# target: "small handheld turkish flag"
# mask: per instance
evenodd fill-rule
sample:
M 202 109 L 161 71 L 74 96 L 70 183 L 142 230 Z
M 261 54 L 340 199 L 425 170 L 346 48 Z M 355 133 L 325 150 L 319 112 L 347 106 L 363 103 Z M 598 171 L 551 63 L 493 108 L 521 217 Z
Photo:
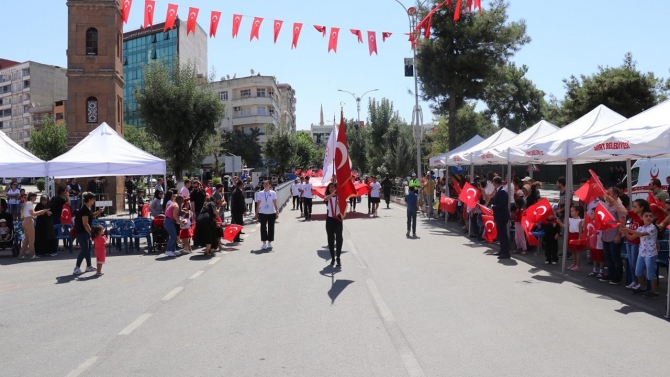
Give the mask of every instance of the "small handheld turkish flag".
M 587 182 L 582 185 L 579 189 L 575 191 L 575 196 L 576 196 L 585 203 L 590 203 L 598 197 L 606 195 L 606 191 L 603 185 L 598 177 L 593 170 L 589 170 L 591 177 Z
M 439 207 L 441 211 L 447 212 L 453 214 L 456 212 L 457 205 L 457 201 L 454 199 L 447 197 L 443 195 L 443 196 L 440 197 L 440 205 Z
M 535 223 L 535 224 L 543 222 L 549 217 L 554 215 L 553 209 L 550 203 L 546 198 L 542 198 L 542 199 L 533 205 L 532 205 L 525 210 L 525 216 L 529 219 L 531 223 Z
M 665 220 L 666 216 L 664 210 L 665 206 L 666 205 L 659 200 L 651 193 L 649 193 L 648 196 L 647 200 L 649 203 L 652 211 L 659 221 Z
M 484 224 L 484 231 L 485 229 L 484 239 L 491 243 L 497 238 L 497 230 L 493 216 L 486 215 L 482 215 L 482 220 Z
M 72 225 L 72 216 L 71 207 L 68 205 L 64 205 L 62 209 L 60 220 L 62 225 Z
M 619 226 L 619 223 L 609 211 L 600 203 L 599 203 L 595 210 L 595 225 L 596 229 L 601 230 L 605 230 L 617 227 Z
M 522 219 L 521 224 L 527 239 L 528 245 L 531 246 L 539 246 L 539 242 L 537 238 L 532 234 L 532 230 L 536 224 L 532 222 L 525 217 L 522 217 Z
M 224 239 L 230 242 L 234 242 L 235 239 L 242 230 L 243 226 L 231 224 L 226 227 L 224 231 Z
M 479 207 L 482 212 L 482 214 L 487 215 L 493 216 L 493 211 L 492 209 L 485 206 L 481 204 L 478 204 Z
M 465 203 L 467 207 L 471 209 L 475 208 L 479 201 L 480 200 L 481 192 L 473 186 L 470 183 L 466 182 L 458 198 L 461 202 Z

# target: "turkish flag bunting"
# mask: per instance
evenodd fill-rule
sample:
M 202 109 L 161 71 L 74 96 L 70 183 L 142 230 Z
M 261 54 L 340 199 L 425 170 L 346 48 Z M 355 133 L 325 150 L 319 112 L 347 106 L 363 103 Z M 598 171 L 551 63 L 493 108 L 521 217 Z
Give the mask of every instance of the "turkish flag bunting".
M 390 32 L 382 32 L 383 42 L 385 42 L 387 38 L 391 37 L 392 33 Z
M 144 24 L 145 29 L 149 27 L 153 26 L 153 21 L 155 6 L 155 0 L 145 0 Z
M 348 146 L 346 136 L 346 126 L 342 112 L 338 133 L 335 154 L 335 169 L 337 184 L 337 196 L 339 209 L 342 216 L 344 218 L 346 214 L 346 210 L 349 198 L 357 196 L 357 191 L 352 180 L 351 167 L 348 154 Z
M 218 28 L 219 21 L 222 13 L 218 11 L 213 11 L 211 12 L 210 31 L 210 37 L 214 37 L 216 36 L 216 32 Z
M 659 221 L 663 221 L 666 217 L 664 210 L 665 206 L 665 204 L 660 201 L 651 193 L 649 193 L 648 196 L 647 200 L 649 203 L 652 211 Z
M 620 223 L 616 220 L 608 210 L 604 207 L 602 203 L 599 203 L 595 210 L 595 228 L 598 230 L 605 230 L 613 228 L 618 227 Z
M 539 242 L 537 238 L 532 234 L 532 230 L 536 224 L 535 223 L 531 223 L 528 219 L 524 218 L 522 218 L 521 224 L 527 239 L 527 241 L 529 246 L 538 246 Z
M 493 216 L 489 215 L 482 215 L 482 221 L 484 224 L 484 239 L 491 243 L 497 238 L 497 228 Z
M 471 13 L 473 9 L 473 0 L 467 0 L 466 2 L 466 6 Z
M 369 50 L 370 56 L 374 53 L 378 55 L 377 48 L 376 32 L 372 31 L 368 31 L 367 34 L 368 34 L 368 38 Z
M 475 9 L 479 9 L 481 15 L 483 12 L 481 2 L 481 0 L 474 0 L 474 5 Z
M 481 204 L 478 204 L 479 207 L 482 212 L 483 215 L 488 215 L 493 216 L 493 211 L 492 209 L 485 206 Z
M 274 43 L 276 43 L 282 27 L 283 23 L 283 21 L 279 20 L 274 20 Z
M 597 175 L 590 169 L 591 178 L 577 190 L 575 192 L 575 196 L 576 196 L 585 203 L 590 203 L 598 197 L 606 195 L 606 191 L 603 185 Z
M 461 11 L 462 0 L 456 0 L 456 6 L 453 20 L 456 22 L 460 19 Z
M 123 9 L 122 7 L 123 12 L 122 14 L 124 23 L 127 23 L 128 19 L 132 4 L 132 0 L 124 0 L 123 5 Z
M 429 39 L 431 34 L 432 15 L 427 19 L 427 23 L 423 26 L 425 27 L 424 36 L 425 39 Z
M 541 198 L 538 202 L 531 206 L 527 208 L 522 216 L 527 218 L 530 222 L 535 224 L 543 222 L 549 217 L 554 215 L 553 209 L 550 203 L 547 198 Z
M 197 18 L 199 13 L 199 8 L 189 7 L 189 15 L 187 23 L 187 35 L 192 32 L 195 33 L 196 29 L 197 22 Z
M 457 206 L 457 201 L 454 199 L 445 196 L 441 196 L 440 198 L 440 202 L 439 209 L 445 212 L 447 212 L 453 214 L 456 212 Z
M 233 19 L 232 34 L 233 38 L 236 38 L 238 34 L 241 23 L 243 16 L 241 15 L 235 14 L 233 15 Z
M 328 51 L 329 53 L 332 49 L 336 54 L 337 50 L 337 47 L 340 28 L 335 27 L 331 27 L 330 39 L 329 40 Z
M 172 4 L 168 4 L 168 8 L 167 13 L 164 29 L 164 33 L 165 32 L 174 28 L 174 26 L 177 16 L 178 5 Z
M 327 30 L 326 26 L 314 25 L 314 27 L 317 31 L 322 33 L 323 37 L 325 37 Z
M 301 23 L 294 23 L 293 26 L 293 30 L 292 49 L 297 47 L 299 38 L 303 24 Z
M 480 190 L 477 189 L 468 182 L 466 182 L 458 198 L 461 202 L 465 203 L 467 207 L 471 209 L 475 208 L 478 203 L 480 199 L 481 194 Z
M 258 17 L 254 17 L 250 37 L 250 42 L 254 38 L 259 39 L 259 32 L 261 25 L 263 21 L 263 18 Z
M 350 30 L 352 34 L 357 36 L 358 37 L 358 41 L 359 43 L 363 43 L 362 34 L 361 30 L 354 29 L 350 29 Z
M 234 242 L 235 239 L 242 230 L 243 226 L 231 224 L 227 226 L 226 227 L 224 231 L 224 239 L 230 242 Z
M 408 39 L 411 43 L 411 49 L 414 50 L 416 46 L 416 43 L 414 35 L 416 34 L 412 33 L 405 33 L 405 35 L 408 35 Z

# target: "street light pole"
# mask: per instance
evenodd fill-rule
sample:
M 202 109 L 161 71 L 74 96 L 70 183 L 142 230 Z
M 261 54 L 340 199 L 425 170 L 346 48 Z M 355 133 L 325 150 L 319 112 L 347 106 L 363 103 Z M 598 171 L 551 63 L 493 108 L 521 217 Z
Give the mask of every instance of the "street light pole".
M 414 83 L 415 89 L 414 93 L 415 97 L 415 106 L 413 112 L 413 128 L 416 144 L 417 173 L 417 177 L 420 177 L 422 172 L 421 165 L 421 133 L 422 135 L 421 124 L 422 112 L 419 105 L 418 82 L 418 72 L 416 64 L 416 46 L 417 40 L 413 49 L 414 77 Z M 410 7 L 409 9 L 398 0 L 395 0 L 398 4 L 402 6 L 408 17 L 410 37 L 414 30 L 413 25 L 413 17 L 416 17 L 418 10 Z M 420 8 L 426 1 L 417 1 L 417 8 Z
M 338 89 L 339 92 L 342 92 L 347 93 L 353 96 L 356 101 L 357 105 L 358 121 L 358 127 L 360 127 L 360 119 L 361 103 L 361 99 L 366 95 L 371 92 L 377 91 L 380 89 L 376 89 L 370 90 L 366 92 L 361 96 L 360 97 L 356 96 L 356 94 L 351 92 Z

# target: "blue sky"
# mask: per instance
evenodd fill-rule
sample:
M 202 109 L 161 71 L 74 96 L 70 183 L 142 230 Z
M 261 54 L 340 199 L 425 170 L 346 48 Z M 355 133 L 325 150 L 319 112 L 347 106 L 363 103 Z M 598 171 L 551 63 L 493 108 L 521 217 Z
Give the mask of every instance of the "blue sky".
M 224 12 L 216 38 L 210 39 L 208 65 L 216 69 L 217 78 L 227 74 L 248 75 L 250 68 L 265 75 L 275 75 L 280 82 L 288 82 L 296 89 L 298 129 L 308 129 L 310 124 L 318 122 L 319 108 L 323 104 L 326 120 L 332 119 L 334 113 L 339 112 L 339 102 L 345 102 L 345 117 L 356 118 L 355 102 L 352 96 L 336 91 L 342 89 L 360 94 L 371 89 L 380 89 L 374 95 L 391 99 L 402 117 L 410 119 L 414 98 L 406 92 L 414 86 L 412 79 L 404 77 L 403 58 L 412 56 L 405 34 L 408 26 L 404 10 L 393 0 L 348 0 L 330 1 L 284 0 L 228 1 L 202 0 L 157 0 L 155 23 L 163 22 L 169 2 L 178 4 L 180 19 L 186 19 L 189 6 L 200 8 L 199 23 L 208 31 L 210 10 L 216 10 Z M 599 65 L 619 66 L 628 51 L 632 52 L 640 70 L 653 72 L 660 77 L 669 77 L 670 62 L 665 27 L 670 9 L 670 1 L 632 2 L 620 0 L 561 0 L 510 0 L 510 20 L 526 19 L 532 42 L 521 50 L 513 60 L 519 65 L 526 64 L 530 68 L 528 76 L 541 89 L 560 98 L 565 94 L 562 79 L 571 75 L 592 74 Z M 18 37 L 3 45 L 0 57 L 21 61 L 29 60 L 66 67 L 67 29 L 67 9 L 65 0 L 22 0 L 22 9 L 41 9 L 31 13 L 28 25 L 23 17 L 5 17 L 3 29 Z M 377 31 L 379 55 L 369 56 L 367 44 L 359 44 L 348 29 L 361 29 L 365 35 L 366 30 Z M 314 24 L 341 28 L 337 54 L 327 52 L 328 40 L 313 28 Z M 125 27 L 126 31 L 137 29 L 143 21 L 144 0 L 134 0 L 130 20 Z M 265 18 L 260 34 L 260 40 L 249 41 L 250 26 L 253 16 Z M 291 26 L 293 22 L 303 22 L 304 26 L 297 50 L 291 50 Z M 232 13 L 245 15 L 237 40 L 231 38 Z M 272 40 L 272 23 L 274 19 L 284 20 L 284 26 L 276 46 Z M 382 44 L 380 36 L 382 31 L 394 33 L 392 37 Z M 425 122 L 431 118 L 427 102 L 423 104 Z

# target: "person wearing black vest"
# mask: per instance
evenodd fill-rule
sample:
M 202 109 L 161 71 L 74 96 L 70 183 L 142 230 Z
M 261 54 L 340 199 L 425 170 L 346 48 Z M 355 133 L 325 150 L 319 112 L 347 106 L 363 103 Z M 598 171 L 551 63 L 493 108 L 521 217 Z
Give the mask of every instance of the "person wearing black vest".
M 491 202 L 494 220 L 500 245 L 500 251 L 495 254 L 500 259 L 510 259 L 509 239 L 507 231 L 507 225 L 510 219 L 509 200 L 508 193 L 502 188 L 502 179 L 496 176 L 493 180 L 493 184 L 495 189 L 495 194 Z
M 233 188 L 230 199 L 231 224 L 244 225 L 244 216 L 246 213 L 246 209 L 247 209 L 245 200 L 246 196 L 244 190 L 244 183 L 241 181 L 237 181 L 237 187 Z M 238 234 L 233 242 L 238 243 L 242 241 L 239 234 Z
M 326 230 L 329 250 L 331 257 L 331 266 L 334 266 L 337 261 L 337 267 L 341 267 L 341 262 L 340 258 L 342 249 L 343 239 L 343 224 L 336 193 L 337 189 L 336 184 L 330 183 L 326 190 L 329 194 L 324 197 L 327 207 Z

